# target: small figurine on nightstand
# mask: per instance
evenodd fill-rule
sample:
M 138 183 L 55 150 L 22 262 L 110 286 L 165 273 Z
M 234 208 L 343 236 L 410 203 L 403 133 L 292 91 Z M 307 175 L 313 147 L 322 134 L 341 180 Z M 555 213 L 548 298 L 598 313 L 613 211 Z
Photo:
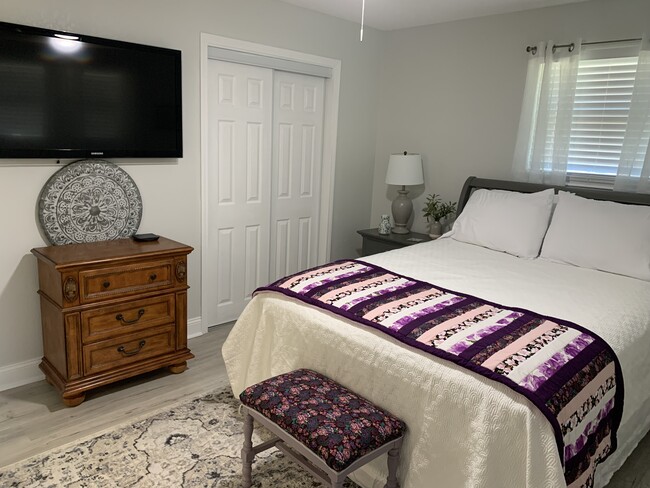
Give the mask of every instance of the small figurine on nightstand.
M 382 235 L 389 235 L 391 232 L 391 225 L 389 215 L 385 214 L 382 214 L 378 228 L 378 233 Z
M 429 235 L 432 239 L 436 239 L 442 235 L 442 227 L 441 220 L 445 219 L 450 215 L 456 212 L 457 202 L 451 202 L 443 203 L 438 195 L 434 194 L 428 194 L 423 210 L 423 214 L 428 221 L 430 230 Z

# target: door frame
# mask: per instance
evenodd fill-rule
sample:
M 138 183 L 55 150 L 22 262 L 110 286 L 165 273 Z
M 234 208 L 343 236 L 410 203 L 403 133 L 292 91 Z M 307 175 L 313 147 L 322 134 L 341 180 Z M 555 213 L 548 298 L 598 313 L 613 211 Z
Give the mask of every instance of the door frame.
M 206 305 L 211 298 L 208 294 L 206 262 L 203 258 L 204 252 L 208 247 L 209 200 L 208 169 L 208 140 L 209 110 L 206 102 L 208 98 L 208 50 L 210 46 L 237 51 L 288 60 L 330 68 L 332 72 L 332 78 L 325 78 L 325 95 L 323 129 L 323 147 L 321 177 L 321 202 L 319 216 L 318 263 L 323 264 L 330 260 L 331 246 L 332 212 L 333 208 L 338 119 L 341 70 L 341 61 L 339 60 L 281 48 L 205 33 L 201 33 L 200 68 L 201 147 L 201 313 L 202 318 L 207 317 Z M 201 320 L 201 333 L 207 333 L 208 325 L 205 320 Z

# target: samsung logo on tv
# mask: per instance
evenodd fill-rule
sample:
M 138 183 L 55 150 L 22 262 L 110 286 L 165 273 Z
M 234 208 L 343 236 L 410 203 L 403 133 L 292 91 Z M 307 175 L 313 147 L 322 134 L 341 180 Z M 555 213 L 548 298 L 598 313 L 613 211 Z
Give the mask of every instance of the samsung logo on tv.
M 91 152 L 90 154 L 94 156 L 100 156 L 104 154 L 105 153 L 101 152 L 95 151 L 97 152 Z

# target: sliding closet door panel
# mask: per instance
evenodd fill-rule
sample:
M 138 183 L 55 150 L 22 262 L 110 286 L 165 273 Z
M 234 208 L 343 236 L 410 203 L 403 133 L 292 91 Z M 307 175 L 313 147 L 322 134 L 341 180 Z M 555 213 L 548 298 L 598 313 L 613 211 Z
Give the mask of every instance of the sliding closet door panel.
M 271 203 L 272 207 L 271 222 L 271 276 L 273 280 L 317 264 L 320 198 L 324 101 L 324 79 L 305 75 L 276 71 L 274 75 L 273 156 L 273 166 L 271 188 Z
M 269 264 L 271 177 L 272 135 L 273 73 L 270 69 L 209 60 L 209 141 L 208 145 L 209 163 L 209 205 L 208 216 L 209 224 L 208 247 L 202 254 L 208 265 L 203 268 L 209 273 L 210 289 L 215 291 L 208 308 L 207 324 L 212 325 L 235 320 L 248 302 L 254 289 L 269 282 Z

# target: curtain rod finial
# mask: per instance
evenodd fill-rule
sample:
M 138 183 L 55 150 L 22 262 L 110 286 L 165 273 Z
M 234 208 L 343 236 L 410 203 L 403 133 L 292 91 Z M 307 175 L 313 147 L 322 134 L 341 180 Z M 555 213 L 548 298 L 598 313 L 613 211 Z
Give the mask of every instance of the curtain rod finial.
M 537 51 L 537 46 L 527 46 L 526 51 L 527 52 L 533 54 L 531 55 L 536 55 Z

